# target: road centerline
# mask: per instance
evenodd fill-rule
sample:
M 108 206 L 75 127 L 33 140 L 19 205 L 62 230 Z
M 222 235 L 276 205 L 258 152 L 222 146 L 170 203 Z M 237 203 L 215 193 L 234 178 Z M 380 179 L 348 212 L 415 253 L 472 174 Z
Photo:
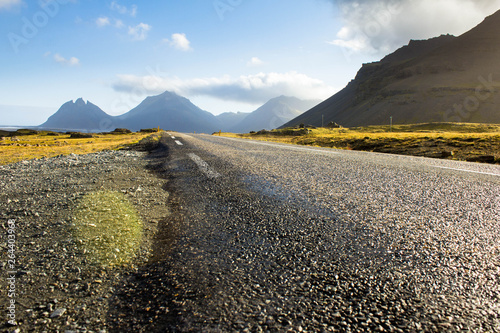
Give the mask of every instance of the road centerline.
M 193 160 L 200 170 L 201 171 L 210 179 L 215 179 L 220 177 L 221 175 L 210 167 L 206 162 L 197 155 L 193 153 L 189 153 L 188 156 L 189 156 L 191 160 Z

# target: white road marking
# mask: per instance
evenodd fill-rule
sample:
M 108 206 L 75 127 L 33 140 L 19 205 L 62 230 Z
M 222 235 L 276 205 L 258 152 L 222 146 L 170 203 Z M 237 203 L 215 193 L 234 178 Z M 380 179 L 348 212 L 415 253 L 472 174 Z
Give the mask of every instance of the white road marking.
M 486 172 L 471 170 L 456 168 L 440 166 L 431 166 L 433 167 L 443 169 L 445 169 L 459 171 L 471 173 L 482 174 L 486 175 L 499 176 L 500 178 L 500 173 L 494 173 Z
M 201 171 L 210 179 L 214 179 L 220 177 L 221 175 L 211 168 L 205 161 L 195 154 L 191 153 L 187 155 L 196 163 L 200 170 Z
M 222 138 L 226 139 L 241 142 L 245 142 L 281 148 L 296 150 L 302 150 L 310 152 L 324 153 L 337 154 L 341 154 L 340 152 L 324 150 L 322 149 L 317 149 L 310 147 L 303 147 L 289 146 L 280 144 L 276 144 L 272 143 L 245 139 L 240 139 L 224 137 Z M 432 167 L 438 168 L 458 171 L 479 174 L 495 176 L 500 177 L 500 173 L 496 173 L 479 171 L 465 169 L 433 165 Z M 411 156 L 399 155 L 391 155 L 389 156 L 402 156 L 409 157 Z M 359 151 L 362 152 L 364 151 Z
M 259 141 L 244 139 L 240 139 L 225 137 L 221 137 L 228 140 L 231 140 L 241 142 L 246 142 L 254 144 L 262 145 L 280 148 L 295 150 L 299 150 L 311 152 L 325 153 L 338 155 L 341 153 L 334 151 L 330 151 L 323 149 L 316 149 L 312 147 L 300 147 L 292 145 L 277 144 L 273 143 Z
M 180 146 L 184 145 L 183 144 L 183 143 L 177 140 L 176 139 L 175 143 Z

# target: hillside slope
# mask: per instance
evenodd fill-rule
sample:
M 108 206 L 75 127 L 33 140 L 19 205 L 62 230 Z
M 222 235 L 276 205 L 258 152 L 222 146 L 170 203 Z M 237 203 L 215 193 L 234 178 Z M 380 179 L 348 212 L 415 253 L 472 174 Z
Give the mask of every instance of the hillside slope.
M 345 126 L 359 126 L 388 124 L 392 116 L 394 124 L 401 124 L 450 121 L 457 122 L 500 123 L 500 93 L 500 10 L 468 32 L 458 37 L 446 35 L 424 41 L 414 41 L 378 62 L 363 65 L 356 77 L 341 91 L 309 111 L 287 123 L 285 126 L 294 126 L 302 123 L 320 126 L 323 115 L 325 123 L 333 121 Z

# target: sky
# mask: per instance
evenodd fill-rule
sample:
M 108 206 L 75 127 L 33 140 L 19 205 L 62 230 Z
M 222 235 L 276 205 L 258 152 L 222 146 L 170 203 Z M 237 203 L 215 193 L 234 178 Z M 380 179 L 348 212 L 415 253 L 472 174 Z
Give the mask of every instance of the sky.
M 324 100 L 343 88 L 355 75 L 363 63 L 377 61 L 387 54 L 408 43 L 410 39 L 425 39 L 449 33 L 459 35 L 469 30 L 500 8 L 500 0 L 253 0 L 179 0 L 147 1 L 119 0 L 0 0 L 0 125 L 40 125 L 64 103 L 81 97 L 97 105 L 107 113 L 113 115 L 123 114 L 138 105 L 145 98 L 168 90 L 188 98 L 199 107 L 216 115 L 225 112 L 251 112 L 272 98 L 282 95 L 293 96 L 303 99 Z

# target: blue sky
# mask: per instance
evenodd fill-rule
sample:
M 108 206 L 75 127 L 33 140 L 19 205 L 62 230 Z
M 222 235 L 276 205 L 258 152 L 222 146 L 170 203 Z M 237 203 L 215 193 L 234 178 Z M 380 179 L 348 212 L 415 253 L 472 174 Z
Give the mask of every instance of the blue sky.
M 253 111 L 268 100 L 279 95 L 291 95 L 304 99 L 325 99 L 344 87 L 355 75 L 362 63 L 375 61 L 414 39 L 428 38 L 447 33 L 458 35 L 472 28 L 500 8 L 500 1 L 478 0 L 364 0 L 356 1 L 334 0 L 178 0 L 174 1 L 84 0 L 0 0 L 0 125 L 36 125 L 42 123 L 64 103 L 82 97 L 101 107 L 105 112 L 115 115 L 123 113 L 138 105 L 145 97 L 169 90 L 189 98 L 200 107 L 215 114 L 230 111 Z

